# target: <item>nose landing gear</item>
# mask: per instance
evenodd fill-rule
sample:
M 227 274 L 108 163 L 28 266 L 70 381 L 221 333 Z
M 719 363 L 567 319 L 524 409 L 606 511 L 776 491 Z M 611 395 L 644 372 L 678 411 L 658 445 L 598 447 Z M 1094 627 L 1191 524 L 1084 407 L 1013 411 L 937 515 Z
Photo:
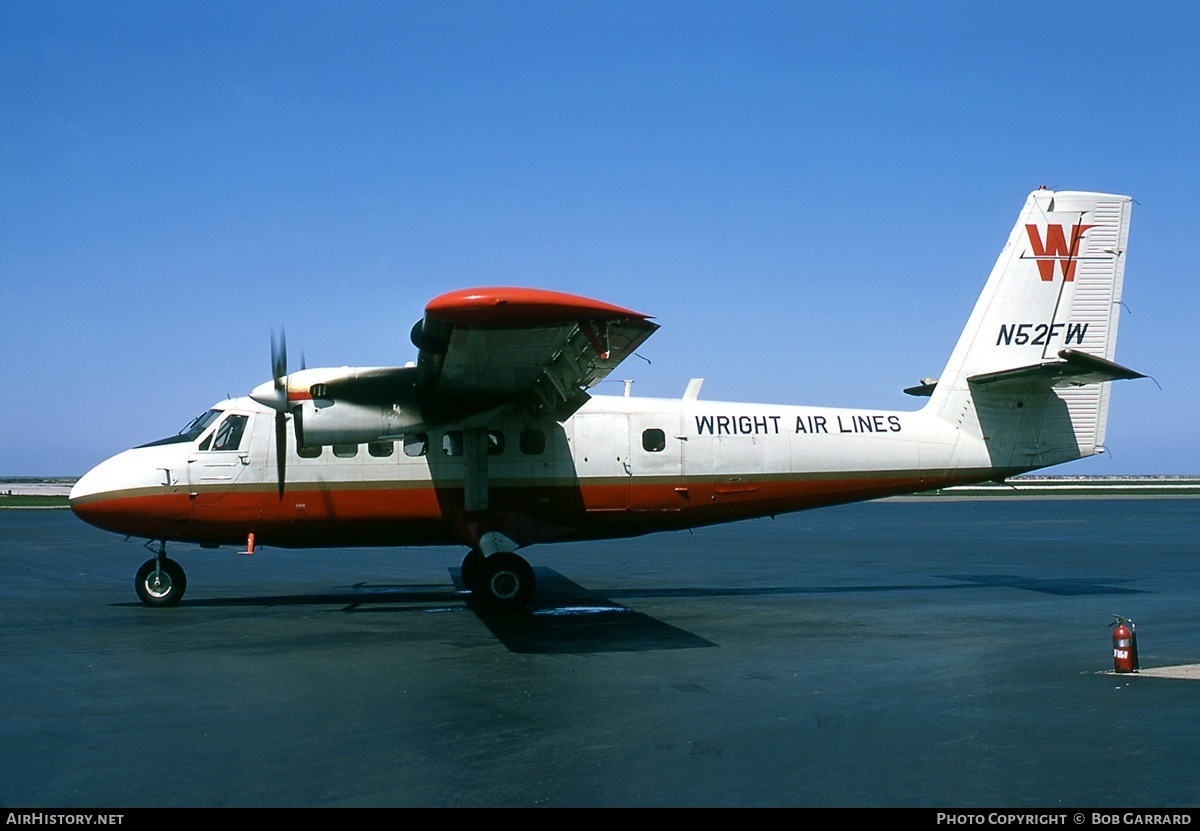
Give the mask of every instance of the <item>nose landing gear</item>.
M 135 590 L 142 603 L 152 607 L 168 607 L 177 604 L 186 590 L 186 574 L 178 563 L 166 557 L 166 548 L 165 541 L 160 541 L 154 557 L 146 562 L 138 569 L 135 579 Z

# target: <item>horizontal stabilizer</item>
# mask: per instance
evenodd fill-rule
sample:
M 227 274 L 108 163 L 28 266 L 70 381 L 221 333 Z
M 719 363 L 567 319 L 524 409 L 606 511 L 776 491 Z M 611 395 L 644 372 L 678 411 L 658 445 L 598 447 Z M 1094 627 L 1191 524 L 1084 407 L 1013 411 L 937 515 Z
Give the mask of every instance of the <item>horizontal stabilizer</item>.
M 907 388 L 902 391 L 906 394 L 918 397 L 930 397 L 937 386 L 938 380 L 931 378 L 922 378 L 919 385 Z
M 981 386 L 1010 385 L 1082 386 L 1107 381 L 1142 378 L 1146 376 L 1114 362 L 1072 349 L 1063 349 L 1058 352 L 1059 360 L 971 376 L 967 379 L 971 384 Z

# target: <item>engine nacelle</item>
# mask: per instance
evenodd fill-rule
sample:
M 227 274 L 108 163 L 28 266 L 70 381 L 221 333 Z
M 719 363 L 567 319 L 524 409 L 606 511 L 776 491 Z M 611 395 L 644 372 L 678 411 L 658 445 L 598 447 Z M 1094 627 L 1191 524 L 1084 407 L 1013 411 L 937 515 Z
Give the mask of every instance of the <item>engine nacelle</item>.
M 297 443 L 306 446 L 365 443 L 423 429 L 424 420 L 415 389 L 416 367 L 343 368 L 306 369 L 290 374 L 286 379 L 288 407 L 294 418 Z M 263 384 L 263 398 L 271 395 L 270 389 Z
M 297 443 L 306 446 L 366 443 L 424 429 L 423 417 L 415 404 L 364 404 L 341 401 L 315 399 L 301 403 L 292 409 L 296 424 Z

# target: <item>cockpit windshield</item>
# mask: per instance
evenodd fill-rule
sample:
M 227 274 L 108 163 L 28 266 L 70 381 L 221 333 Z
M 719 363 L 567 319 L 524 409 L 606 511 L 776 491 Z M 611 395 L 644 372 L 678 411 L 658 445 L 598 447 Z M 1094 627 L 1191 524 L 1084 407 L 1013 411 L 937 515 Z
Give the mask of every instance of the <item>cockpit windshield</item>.
M 210 409 L 191 420 L 184 428 L 179 431 L 178 436 L 184 441 L 189 441 L 199 437 L 206 427 L 210 425 L 223 411 L 216 409 Z
M 145 444 L 139 447 L 147 447 L 178 443 L 190 442 L 198 438 L 224 411 L 217 409 L 211 409 L 193 418 L 179 431 L 177 435 Z

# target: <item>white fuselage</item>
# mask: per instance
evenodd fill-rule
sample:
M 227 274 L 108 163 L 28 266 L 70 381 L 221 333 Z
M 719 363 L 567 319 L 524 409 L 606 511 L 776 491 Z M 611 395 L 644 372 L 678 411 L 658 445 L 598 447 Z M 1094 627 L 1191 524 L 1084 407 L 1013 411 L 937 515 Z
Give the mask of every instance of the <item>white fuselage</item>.
M 289 433 L 286 484 L 282 497 L 277 490 L 272 411 L 244 397 L 218 404 L 223 414 L 195 439 L 130 449 L 106 461 L 83 477 L 72 492 L 72 507 L 87 521 L 116 532 L 161 539 L 234 544 L 255 533 L 259 543 L 285 545 L 473 543 L 483 531 L 501 529 L 521 545 L 549 540 L 614 537 L 765 515 L 1006 475 L 990 467 L 986 445 L 942 419 L 922 412 L 894 412 L 672 399 L 594 397 L 563 424 L 508 414 L 488 424 L 485 505 L 469 512 L 462 503 L 466 471 L 460 431 L 432 431 L 402 440 L 309 448 L 300 456 Z M 245 416 L 245 430 L 235 446 L 215 450 L 211 437 L 229 416 Z

